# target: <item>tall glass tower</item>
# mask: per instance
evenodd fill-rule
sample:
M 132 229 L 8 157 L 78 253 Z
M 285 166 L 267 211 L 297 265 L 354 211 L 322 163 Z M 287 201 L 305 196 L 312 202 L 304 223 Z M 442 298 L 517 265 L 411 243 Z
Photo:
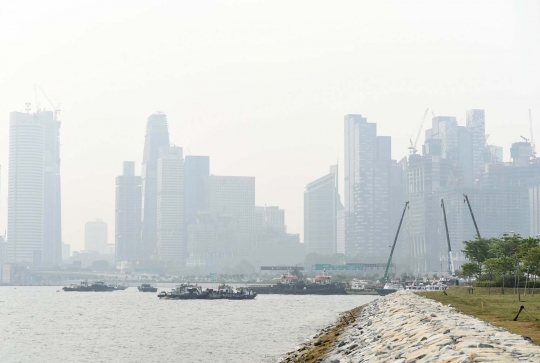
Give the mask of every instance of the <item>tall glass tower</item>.
M 148 118 L 147 123 L 141 177 L 141 185 L 142 197 L 141 210 L 142 226 L 141 257 L 144 259 L 149 259 L 156 254 L 157 232 L 157 169 L 160 147 L 169 147 L 169 140 L 168 125 L 166 115 L 162 113 L 155 113 Z

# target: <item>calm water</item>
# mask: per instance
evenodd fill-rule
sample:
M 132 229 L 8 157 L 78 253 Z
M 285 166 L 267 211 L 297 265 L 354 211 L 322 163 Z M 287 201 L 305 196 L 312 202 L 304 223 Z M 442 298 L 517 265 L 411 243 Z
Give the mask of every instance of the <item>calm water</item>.
M 57 287 L 0 287 L 0 362 L 42 363 L 71 362 L 139 362 L 143 363 L 160 362 L 275 362 L 280 355 L 295 347 L 322 327 L 334 321 L 339 313 L 374 300 L 376 296 L 304 296 L 260 295 L 253 301 L 181 301 L 159 300 L 154 293 L 139 293 L 136 288 L 106 293 L 95 293 L 63 292 Z

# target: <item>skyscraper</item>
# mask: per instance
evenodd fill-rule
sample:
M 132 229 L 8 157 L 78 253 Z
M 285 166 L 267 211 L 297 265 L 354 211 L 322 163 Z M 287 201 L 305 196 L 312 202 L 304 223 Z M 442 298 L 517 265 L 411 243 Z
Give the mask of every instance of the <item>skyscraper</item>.
M 43 111 L 36 114 L 38 121 L 44 125 L 44 190 L 43 253 L 42 259 L 44 264 L 59 264 L 62 260 L 62 240 L 61 217 L 61 190 L 60 167 L 60 151 L 59 132 L 61 123 L 57 119 L 57 114 L 50 111 Z
M 183 151 L 182 147 L 160 147 L 157 168 L 157 245 L 156 249 L 159 260 L 164 261 L 179 261 L 186 258 L 186 246 L 184 242 L 184 169 Z
M 116 178 L 116 197 L 115 220 L 115 255 L 116 261 L 131 261 L 141 258 L 141 180 L 141 176 L 135 176 L 135 163 L 131 161 L 127 161 L 123 163 L 123 174 Z
M 90 221 L 85 224 L 85 250 L 97 252 L 101 254 L 105 254 L 108 240 L 108 225 L 104 221 L 100 219 L 96 219 L 95 221 Z
M 383 260 L 388 253 L 388 246 L 390 242 L 389 211 L 390 206 L 391 153 L 391 137 L 377 136 L 376 123 L 370 123 L 360 115 L 346 115 L 344 128 L 345 136 L 345 254 L 367 260 L 372 260 L 376 258 Z
M 472 143 L 472 163 L 474 178 L 478 180 L 478 174 L 483 172 L 485 143 L 485 111 L 481 109 L 474 109 L 466 111 L 466 126 L 471 131 Z
M 332 167 L 330 173 L 308 184 L 307 185 L 304 194 L 304 242 L 307 247 L 308 253 L 316 253 L 326 255 L 336 254 L 337 250 L 337 208 L 339 203 L 338 196 L 338 187 L 337 173 L 332 171 Z
M 33 261 L 35 256 L 43 253 L 44 196 L 45 140 L 45 127 L 35 116 L 29 113 L 11 112 L 10 117 L 10 139 L 8 195 L 8 229 L 7 262 L 28 262 Z
M 160 148 L 169 146 L 169 142 L 168 125 L 166 115 L 162 113 L 157 113 L 152 115 L 148 118 L 147 123 L 141 178 L 141 185 L 142 201 L 141 205 L 142 211 L 142 229 L 141 258 L 149 259 L 156 253 L 157 233 L 157 166 Z
M 188 224 L 195 221 L 197 217 L 197 212 L 205 211 L 206 207 L 205 184 L 209 176 L 210 162 L 208 156 L 191 156 L 189 155 L 185 157 L 184 174 L 185 181 L 184 185 L 185 205 L 185 223 Z
M 255 212 L 255 177 L 226 176 L 217 176 L 211 175 L 208 180 L 207 187 L 207 198 L 209 211 L 214 214 L 219 215 L 227 215 L 232 217 L 237 220 L 237 239 L 232 247 L 232 253 L 237 257 L 248 256 L 253 247 Z

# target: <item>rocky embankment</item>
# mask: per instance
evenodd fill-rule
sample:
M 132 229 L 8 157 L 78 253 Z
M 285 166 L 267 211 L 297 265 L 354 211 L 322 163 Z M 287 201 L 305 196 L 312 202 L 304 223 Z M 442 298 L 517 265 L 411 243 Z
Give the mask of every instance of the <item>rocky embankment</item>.
M 400 362 L 405 363 L 420 362 L 455 363 L 486 362 L 540 362 L 540 346 L 533 343 L 528 338 L 511 333 L 504 329 L 495 327 L 479 319 L 460 313 L 453 308 L 409 292 L 395 293 L 367 304 L 360 311 L 343 314 L 336 325 L 324 329 L 311 341 L 280 359 L 281 362 L 357 363 L 364 362 Z

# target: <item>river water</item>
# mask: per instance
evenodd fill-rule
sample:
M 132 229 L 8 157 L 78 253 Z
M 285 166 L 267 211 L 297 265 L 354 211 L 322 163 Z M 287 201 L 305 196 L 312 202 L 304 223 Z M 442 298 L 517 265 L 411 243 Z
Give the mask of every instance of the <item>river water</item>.
M 155 293 L 141 293 L 133 287 L 126 290 L 102 293 L 88 292 L 63 292 L 60 287 L 0 287 L 0 363 L 113 362 L 143 363 L 162 362 L 231 362 L 240 363 L 275 362 L 281 355 L 294 348 L 325 326 L 336 320 L 339 313 L 374 300 L 377 296 L 309 296 L 259 295 L 255 300 L 239 301 L 218 300 L 213 301 L 201 300 L 174 301 L 158 299 Z

